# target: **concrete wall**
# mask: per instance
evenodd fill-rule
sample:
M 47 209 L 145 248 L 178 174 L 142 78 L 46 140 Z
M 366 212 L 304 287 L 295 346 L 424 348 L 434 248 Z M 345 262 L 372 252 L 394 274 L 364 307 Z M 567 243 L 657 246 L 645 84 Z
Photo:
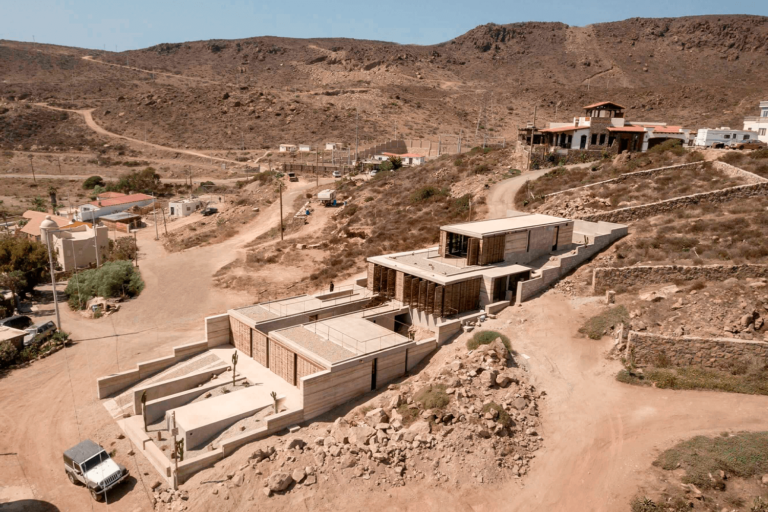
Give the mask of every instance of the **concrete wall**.
M 227 313 L 205 318 L 205 327 L 206 339 L 209 348 L 220 345 L 231 343 L 231 332 L 229 320 L 229 316 Z
M 225 363 L 212 369 L 206 369 L 191 373 L 185 376 L 166 380 L 138 387 L 133 390 L 133 394 L 134 414 L 141 414 L 141 395 L 146 392 L 147 401 L 155 400 L 159 398 L 175 394 L 195 387 L 208 382 L 213 375 L 218 375 L 226 371 L 228 367 Z
M 173 355 L 166 357 L 139 363 L 135 369 L 122 372 L 97 379 L 97 394 L 99 399 L 103 399 L 136 383 L 162 370 L 188 358 L 207 350 L 209 346 L 207 342 L 198 342 L 173 348 Z
M 678 280 L 691 281 L 700 279 L 710 281 L 723 281 L 730 278 L 742 279 L 768 277 L 768 265 L 744 264 L 742 265 L 719 265 L 685 266 L 672 265 L 662 266 L 640 266 L 613 268 L 597 268 L 593 269 L 592 288 L 593 292 L 598 294 L 610 289 L 621 287 L 641 286 L 666 283 Z
M 574 243 L 585 238 L 589 240 L 589 245 L 585 246 L 581 245 L 575 249 L 575 254 L 569 255 L 564 255 L 559 258 L 559 266 L 547 268 L 538 271 L 538 275 L 529 280 L 518 282 L 516 302 L 520 303 L 530 298 L 557 281 L 572 270 L 603 250 L 618 239 L 626 235 L 628 231 L 626 226 L 604 222 L 588 223 L 576 221 L 574 228 L 573 237 Z
M 436 338 L 429 338 L 431 339 L 422 340 L 418 342 L 408 350 L 407 367 L 407 371 L 411 371 L 415 367 L 420 364 L 422 360 L 436 349 L 438 345 Z
M 462 331 L 461 320 L 454 320 L 446 321 L 437 325 L 434 330 L 436 337 L 436 341 L 438 345 L 441 345 L 454 336 Z
M 640 366 L 650 365 L 693 366 L 699 366 L 722 370 L 730 370 L 735 364 L 744 363 L 755 363 L 763 365 L 768 363 L 768 343 L 761 341 L 751 341 L 729 338 L 673 337 L 650 333 L 642 333 L 629 331 L 626 356 L 629 360 Z
M 227 379 L 221 378 L 205 383 L 197 387 L 166 396 L 147 402 L 145 412 L 148 423 L 152 423 L 165 416 L 166 412 L 172 409 L 180 407 L 188 403 L 209 391 L 232 382 L 231 379 Z M 235 382 L 241 382 L 246 377 L 237 377 Z

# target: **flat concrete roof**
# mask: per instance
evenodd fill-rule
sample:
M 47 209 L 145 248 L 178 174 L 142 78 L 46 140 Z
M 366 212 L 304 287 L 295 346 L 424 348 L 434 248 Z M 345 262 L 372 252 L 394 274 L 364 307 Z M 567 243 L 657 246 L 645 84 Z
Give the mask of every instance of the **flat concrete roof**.
M 312 295 L 303 295 L 252 305 L 234 310 L 258 322 L 298 314 L 310 312 L 367 298 L 372 295 L 370 291 L 363 287 L 353 285 L 335 288 L 334 292 L 325 292 Z
M 367 261 L 444 285 L 455 283 L 483 276 L 497 277 L 525 272 L 531 270 L 530 266 L 504 262 L 483 266 L 474 265 L 461 267 L 460 263 L 466 261 L 465 258 L 444 258 L 437 256 L 437 247 L 418 251 L 370 257 Z M 458 261 L 454 266 L 447 262 L 451 260 Z
M 519 215 L 518 216 L 457 224 L 442 226 L 441 230 L 448 232 L 455 233 L 477 238 L 511 231 L 571 222 L 571 220 L 542 214 Z

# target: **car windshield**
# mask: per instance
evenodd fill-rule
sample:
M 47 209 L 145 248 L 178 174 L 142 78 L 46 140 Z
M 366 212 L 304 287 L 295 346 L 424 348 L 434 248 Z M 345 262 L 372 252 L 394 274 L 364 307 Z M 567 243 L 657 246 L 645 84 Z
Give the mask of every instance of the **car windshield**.
M 82 464 L 81 463 L 81 468 L 85 474 L 86 473 L 97 466 L 101 463 L 109 459 L 109 455 L 104 451 L 99 452 L 99 453 Z

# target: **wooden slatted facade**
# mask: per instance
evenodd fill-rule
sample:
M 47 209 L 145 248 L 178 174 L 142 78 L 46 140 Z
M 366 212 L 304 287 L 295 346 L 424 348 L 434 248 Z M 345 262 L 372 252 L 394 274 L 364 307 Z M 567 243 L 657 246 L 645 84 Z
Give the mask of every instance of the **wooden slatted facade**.
M 300 387 L 301 382 L 301 378 L 312 374 L 317 373 L 325 369 L 325 368 L 320 366 L 313 362 L 297 354 L 296 361 L 296 381 L 294 385 Z
M 479 260 L 480 244 L 480 239 L 471 238 L 468 242 L 467 261 L 467 265 L 477 265 Z
M 252 357 L 252 350 L 251 327 L 231 316 L 230 317 L 230 323 L 233 345 L 239 350 Z
M 270 339 L 269 362 L 269 367 L 272 372 L 279 376 L 292 385 L 296 385 L 295 378 L 295 364 L 296 354 L 281 344 Z
M 504 261 L 505 241 L 505 234 L 502 234 L 483 238 L 481 244 L 479 263 L 481 265 L 485 265 Z
M 255 361 L 268 368 L 269 367 L 268 350 L 268 337 L 263 333 L 257 330 L 252 330 L 252 356 Z

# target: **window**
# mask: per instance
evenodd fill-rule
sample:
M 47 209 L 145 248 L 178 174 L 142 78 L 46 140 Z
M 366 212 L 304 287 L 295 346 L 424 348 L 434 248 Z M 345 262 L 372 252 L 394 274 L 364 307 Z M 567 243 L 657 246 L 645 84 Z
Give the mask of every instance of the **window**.
M 743 138 L 743 140 L 748 140 L 750 139 L 750 135 L 744 135 Z
M 724 139 L 730 139 L 730 134 L 726 134 L 725 136 L 724 134 Z
M 606 134 L 602 133 L 604 134 L 600 134 L 600 136 L 599 145 L 603 145 L 605 144 Z
M 597 145 L 597 134 L 592 134 L 591 141 L 591 145 Z
M 759 129 L 759 135 L 761 136 L 765 136 L 766 134 L 767 129 L 766 128 L 763 128 Z
M 768 117 L 768 109 L 764 110 L 762 110 L 761 115 L 762 113 L 762 117 Z

